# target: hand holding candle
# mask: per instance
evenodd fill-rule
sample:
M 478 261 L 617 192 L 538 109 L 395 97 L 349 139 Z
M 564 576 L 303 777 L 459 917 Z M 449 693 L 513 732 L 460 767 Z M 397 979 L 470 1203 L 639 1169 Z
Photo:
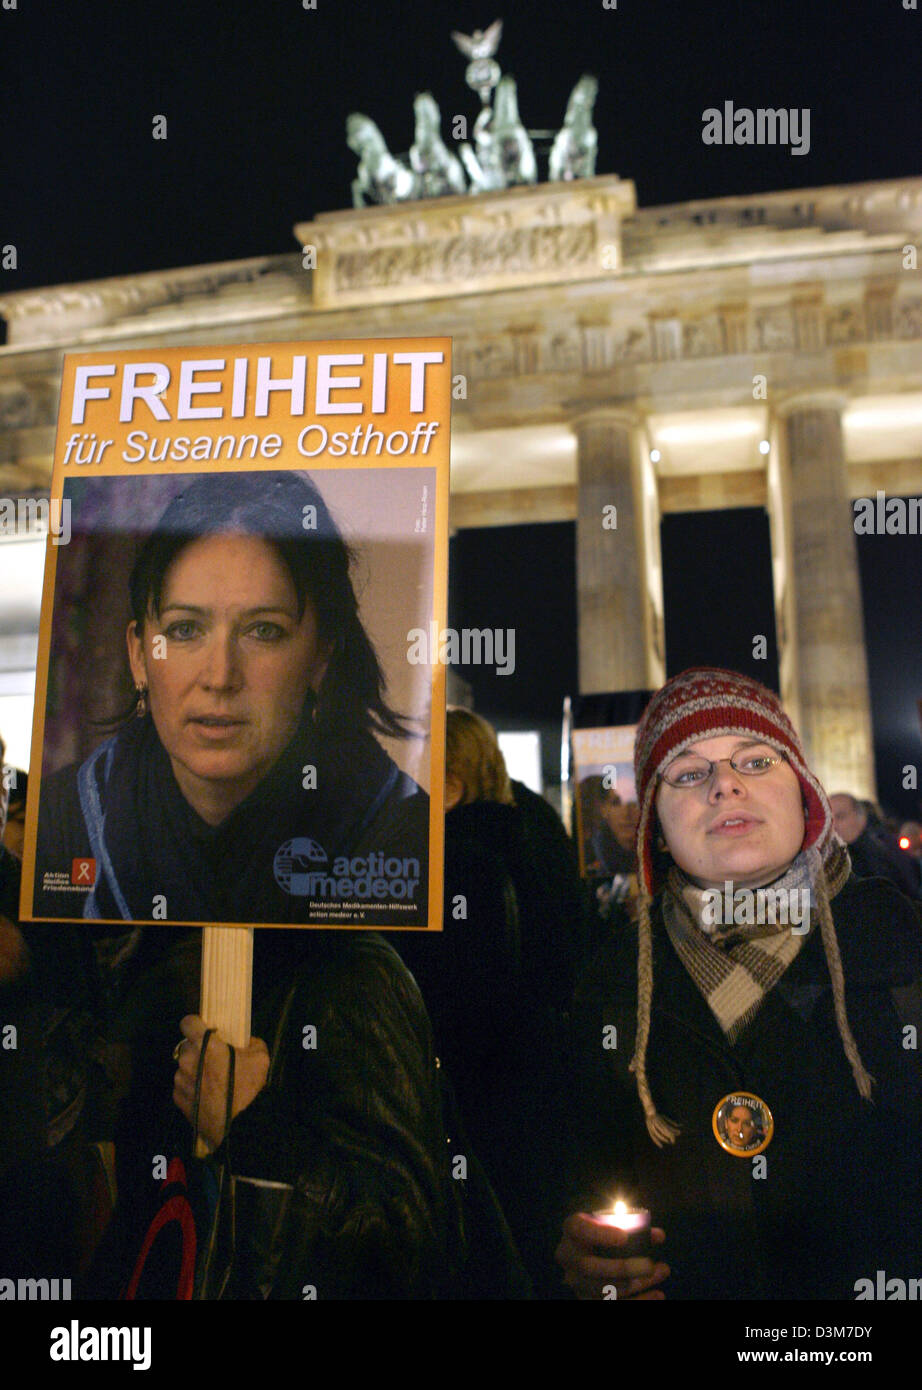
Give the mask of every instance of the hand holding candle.
M 564 1222 L 562 1238 L 554 1257 L 564 1270 L 564 1281 L 580 1299 L 661 1300 L 666 1296 L 656 1288 L 671 1273 L 667 1264 L 655 1262 L 651 1251 L 666 1240 L 663 1229 L 650 1226 L 650 1213 L 644 1209 L 632 1209 L 621 1201 L 604 1211 L 574 1213 Z

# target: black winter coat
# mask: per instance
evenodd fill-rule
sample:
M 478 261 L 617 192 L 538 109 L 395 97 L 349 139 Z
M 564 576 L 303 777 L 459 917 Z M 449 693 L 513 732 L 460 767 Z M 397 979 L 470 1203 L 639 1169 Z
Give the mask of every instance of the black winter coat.
M 633 931 L 603 949 L 580 981 L 576 1001 L 578 1162 L 570 1210 L 606 1209 L 619 1194 L 648 1209 L 668 1238 L 661 1255 L 673 1271 L 663 1287 L 667 1298 L 742 1299 L 855 1299 L 855 1283 L 883 1268 L 889 1277 L 914 1278 L 922 1274 L 922 1077 L 917 1046 L 900 1013 L 909 985 L 922 979 L 922 932 L 908 901 L 884 882 L 852 877 L 831 904 L 846 981 L 846 1010 L 861 1057 L 876 1081 L 871 1104 L 860 1098 L 836 1027 L 830 978 L 818 929 L 814 931 L 741 1037 L 731 1046 L 672 947 L 655 903 L 653 999 L 646 1071 L 657 1110 L 682 1126 L 677 1143 L 658 1149 L 648 1135 L 630 1064 L 636 1025 L 637 937 Z M 775 1135 L 765 1152 L 765 1176 L 756 1176 L 758 1161 L 724 1153 L 713 1136 L 712 1119 L 717 1103 L 736 1090 L 754 1093 L 771 1108 Z M 618 1030 L 603 1039 L 606 1024 Z
M 395 938 L 395 944 L 418 980 L 432 1020 L 436 1046 L 455 1091 L 469 1142 L 485 1166 L 539 1296 L 558 1280 L 551 1256 L 563 1146 L 563 1015 L 575 978 L 580 926 L 578 877 L 565 843 L 561 851 L 555 831 L 547 827 L 540 807 L 524 816 L 517 806 L 479 800 L 453 809 L 446 817 L 444 930 L 439 936 Z
M 238 1222 L 238 1257 L 227 1297 L 301 1298 L 304 1283 L 314 1283 L 319 1298 L 426 1298 L 451 1296 L 457 1276 L 456 1215 L 429 1022 L 417 989 L 393 950 L 380 936 L 351 935 L 345 940 L 327 940 L 308 953 L 313 959 L 262 1017 L 272 1056 L 269 1084 L 233 1122 L 225 1150 L 236 1178 L 284 1186 L 260 1190 L 244 1180 L 238 1199 L 247 1201 L 248 1219 Z M 260 1239 L 247 1245 L 240 1239 L 245 1229 L 261 1223 Z M 284 1232 L 269 1259 L 267 1231 Z
M 422 1299 L 518 1295 L 524 1281 L 504 1223 L 472 1155 L 465 1182 L 456 1181 L 443 1118 L 443 1099 L 427 1015 L 414 982 L 391 947 L 378 935 L 305 933 L 295 942 L 289 933 L 266 931 L 256 934 L 256 979 L 262 982 L 253 1028 L 269 1045 L 272 1061 L 268 1084 L 232 1122 L 229 1135 L 209 1165 L 221 1183 L 217 1218 L 199 1218 L 198 1296 L 206 1299 L 304 1299 L 308 1285 L 319 1299 Z M 149 1226 L 164 1198 L 145 1203 L 140 1185 L 122 1203 L 95 1262 L 85 1293 L 94 1298 L 114 1298 L 127 1286 Z M 205 1188 L 200 1167 L 189 1162 L 189 1127 L 170 1105 L 169 1142 L 158 1151 L 181 1159 L 197 1190 Z M 173 1297 L 178 1277 L 178 1253 L 174 1261 L 145 1266 L 138 1297 Z M 143 1175 L 150 1192 L 149 1158 Z
M 913 900 L 918 900 L 920 896 L 920 866 L 914 858 L 900 850 L 885 827 L 876 828 L 868 824 L 855 841 L 847 846 L 854 872 L 861 877 L 880 877 L 890 882 Z

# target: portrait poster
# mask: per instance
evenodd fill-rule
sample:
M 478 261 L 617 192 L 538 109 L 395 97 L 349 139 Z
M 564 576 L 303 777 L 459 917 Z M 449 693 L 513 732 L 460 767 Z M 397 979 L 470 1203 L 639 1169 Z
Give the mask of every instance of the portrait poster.
M 65 357 L 51 496 L 51 514 L 60 520 L 47 548 L 38 656 L 33 746 L 39 753 L 30 782 L 21 906 L 22 919 L 113 923 L 440 930 L 442 913 L 445 672 L 429 636 L 447 623 L 450 339 L 389 339 L 175 348 L 72 355 Z
M 636 808 L 637 798 L 633 760 L 634 741 L 637 724 L 595 728 L 576 728 L 572 730 L 572 779 L 575 787 L 576 833 L 581 875 L 591 879 L 611 877 L 618 872 L 621 855 L 628 856 L 632 853 L 633 832 L 636 827 Z

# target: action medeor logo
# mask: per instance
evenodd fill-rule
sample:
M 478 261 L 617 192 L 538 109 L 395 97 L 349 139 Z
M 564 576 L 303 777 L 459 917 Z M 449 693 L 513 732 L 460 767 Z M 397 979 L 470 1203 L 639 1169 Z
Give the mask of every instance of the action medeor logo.
M 280 888 L 291 896 L 308 896 L 310 892 L 310 880 L 312 869 L 319 865 L 327 865 L 327 855 L 323 847 L 313 840 L 303 837 L 297 837 L 284 842 L 276 852 L 273 866 L 275 878 Z

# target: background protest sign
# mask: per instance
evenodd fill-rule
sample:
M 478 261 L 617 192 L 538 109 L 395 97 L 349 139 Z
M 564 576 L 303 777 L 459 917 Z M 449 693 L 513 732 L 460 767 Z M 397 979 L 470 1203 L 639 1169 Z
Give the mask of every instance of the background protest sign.
M 633 873 L 634 837 L 637 820 L 636 791 L 633 767 L 634 742 L 637 725 L 652 692 L 647 689 L 582 695 L 573 699 L 566 722 L 567 747 L 566 752 L 568 804 L 575 802 L 575 815 L 570 817 L 578 848 L 581 874 L 591 880 L 610 879 Z
M 605 855 L 606 841 L 623 839 L 625 852 L 629 854 L 633 831 L 628 813 L 636 806 L 636 789 L 633 762 L 633 752 L 636 724 L 603 728 L 577 729 L 572 730 L 573 775 L 576 791 L 576 821 L 580 868 L 582 876 L 602 876 L 616 872 Z M 623 808 L 625 825 L 612 827 L 608 822 L 614 818 L 614 812 Z
M 441 925 L 444 745 L 444 670 L 411 657 L 408 633 L 446 622 L 450 368 L 448 339 L 411 339 L 223 346 L 69 356 L 65 359 L 51 501 L 58 524 L 48 546 L 38 659 L 34 745 L 43 751 L 30 787 L 22 900 L 24 920 L 438 929 Z

